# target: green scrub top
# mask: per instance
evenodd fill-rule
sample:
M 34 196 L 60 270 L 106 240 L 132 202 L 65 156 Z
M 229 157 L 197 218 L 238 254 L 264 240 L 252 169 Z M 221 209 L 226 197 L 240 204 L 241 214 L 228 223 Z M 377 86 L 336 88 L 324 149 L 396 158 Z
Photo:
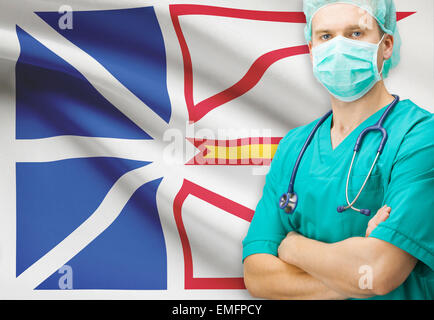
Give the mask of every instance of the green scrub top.
M 279 199 L 282 194 L 287 192 L 290 178 L 297 157 L 308 136 L 319 119 L 307 125 L 290 130 L 280 142 L 265 180 L 262 196 L 256 207 L 254 215 L 247 234 L 243 241 L 243 262 L 247 256 L 258 253 L 267 253 L 278 257 L 278 247 L 288 232 L 295 231 L 309 238 L 328 243 L 333 243 L 352 237 L 364 237 L 368 222 L 385 203 L 392 208 L 389 218 L 372 231 L 370 236 L 386 241 L 402 249 L 418 259 L 416 266 L 404 283 L 389 294 L 382 296 L 376 296 L 369 299 L 434 299 L 434 119 L 433 114 L 419 107 L 407 99 L 399 102 L 391 111 L 383 124 L 388 133 L 388 139 L 384 151 L 380 156 L 366 185 L 354 207 L 371 209 L 371 216 L 367 217 L 351 209 L 338 213 L 337 206 L 346 205 L 345 186 L 356 140 L 363 129 L 376 123 L 385 111 L 387 106 L 372 115 L 355 129 L 333 150 L 330 135 L 332 114 L 319 128 L 301 161 L 293 189 L 298 195 L 298 206 L 292 214 L 288 214 L 279 208 Z M 367 134 L 355 159 L 348 188 L 349 200 L 352 201 L 358 192 L 375 158 L 381 137 L 380 132 L 376 131 Z

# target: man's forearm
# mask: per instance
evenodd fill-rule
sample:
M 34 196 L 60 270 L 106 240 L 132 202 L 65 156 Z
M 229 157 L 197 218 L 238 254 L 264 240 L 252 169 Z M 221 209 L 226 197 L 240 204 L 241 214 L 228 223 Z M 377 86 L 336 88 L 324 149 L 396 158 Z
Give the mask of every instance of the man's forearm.
M 306 238 L 300 235 L 296 235 L 292 240 L 292 244 L 287 255 L 279 253 L 279 257 L 285 261 L 294 265 L 304 270 L 330 287 L 346 294 L 352 297 L 363 298 L 374 296 L 376 292 L 369 288 L 360 288 L 359 281 L 362 275 L 359 272 L 361 266 L 369 265 L 371 260 L 363 254 L 364 250 L 361 247 L 360 239 L 356 238 L 351 238 L 336 244 L 330 244 Z
M 304 271 L 283 261 L 277 257 L 267 254 L 256 254 L 246 258 L 244 265 L 244 280 L 247 288 L 252 295 L 256 297 L 270 299 L 292 299 L 296 300 L 307 299 L 323 300 L 334 299 L 344 299 L 347 297 L 329 288 L 320 281 Z
M 284 240 L 279 248 L 279 258 L 304 270 L 331 288 L 351 297 L 362 298 L 386 294 L 403 282 L 414 267 L 416 259 L 387 243 L 377 239 L 356 237 L 339 242 L 330 244 L 306 238 L 298 234 L 290 235 Z M 360 281 L 366 271 L 370 273 L 372 285 L 361 286 Z

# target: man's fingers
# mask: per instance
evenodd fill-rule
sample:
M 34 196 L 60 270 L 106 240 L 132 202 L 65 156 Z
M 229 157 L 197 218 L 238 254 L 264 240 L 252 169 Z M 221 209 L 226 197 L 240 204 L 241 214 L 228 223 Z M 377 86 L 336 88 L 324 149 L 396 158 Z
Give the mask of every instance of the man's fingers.
M 366 237 L 368 237 L 372 231 L 373 230 L 382 222 L 386 221 L 389 217 L 391 210 L 391 208 L 386 205 L 383 206 L 383 207 L 379 209 L 374 217 L 369 221 L 368 226 L 366 232 Z
M 382 222 L 387 220 L 391 211 L 391 208 L 387 206 L 382 208 L 381 209 L 379 213 L 379 221 L 378 223 Z
M 377 225 L 382 222 L 387 220 L 391 211 L 391 208 L 386 205 L 384 206 L 378 210 L 376 214 L 371 220 L 372 221 Z

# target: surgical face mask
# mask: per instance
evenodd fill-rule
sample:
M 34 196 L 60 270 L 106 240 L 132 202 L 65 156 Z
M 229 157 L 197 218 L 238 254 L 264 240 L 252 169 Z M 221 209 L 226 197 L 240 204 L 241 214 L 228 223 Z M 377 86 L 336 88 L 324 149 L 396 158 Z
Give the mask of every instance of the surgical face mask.
M 346 102 L 350 102 L 359 99 L 369 92 L 372 88 L 381 78 L 382 68 L 381 72 L 378 72 L 377 59 L 379 46 L 384 39 L 385 33 L 378 44 L 374 44 L 363 41 L 350 39 L 340 36 L 338 36 L 312 49 L 313 61 L 313 71 L 315 76 L 322 85 L 334 96 L 338 99 Z

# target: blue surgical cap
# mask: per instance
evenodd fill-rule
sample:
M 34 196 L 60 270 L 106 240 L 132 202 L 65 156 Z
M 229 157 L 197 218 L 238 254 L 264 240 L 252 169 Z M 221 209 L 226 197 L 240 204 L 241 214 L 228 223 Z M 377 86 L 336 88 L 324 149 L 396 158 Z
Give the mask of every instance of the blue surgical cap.
M 394 38 L 394 45 L 392 57 L 384 62 L 383 77 L 387 78 L 390 69 L 398 65 L 400 58 L 401 37 L 400 37 L 397 25 L 396 10 L 393 0 L 303 0 L 303 10 L 306 17 L 305 36 L 307 42 L 310 42 L 312 38 L 312 20 L 316 12 L 325 6 L 337 3 L 345 3 L 354 5 L 366 10 L 369 14 L 375 18 L 381 28 L 384 32 L 393 36 Z

